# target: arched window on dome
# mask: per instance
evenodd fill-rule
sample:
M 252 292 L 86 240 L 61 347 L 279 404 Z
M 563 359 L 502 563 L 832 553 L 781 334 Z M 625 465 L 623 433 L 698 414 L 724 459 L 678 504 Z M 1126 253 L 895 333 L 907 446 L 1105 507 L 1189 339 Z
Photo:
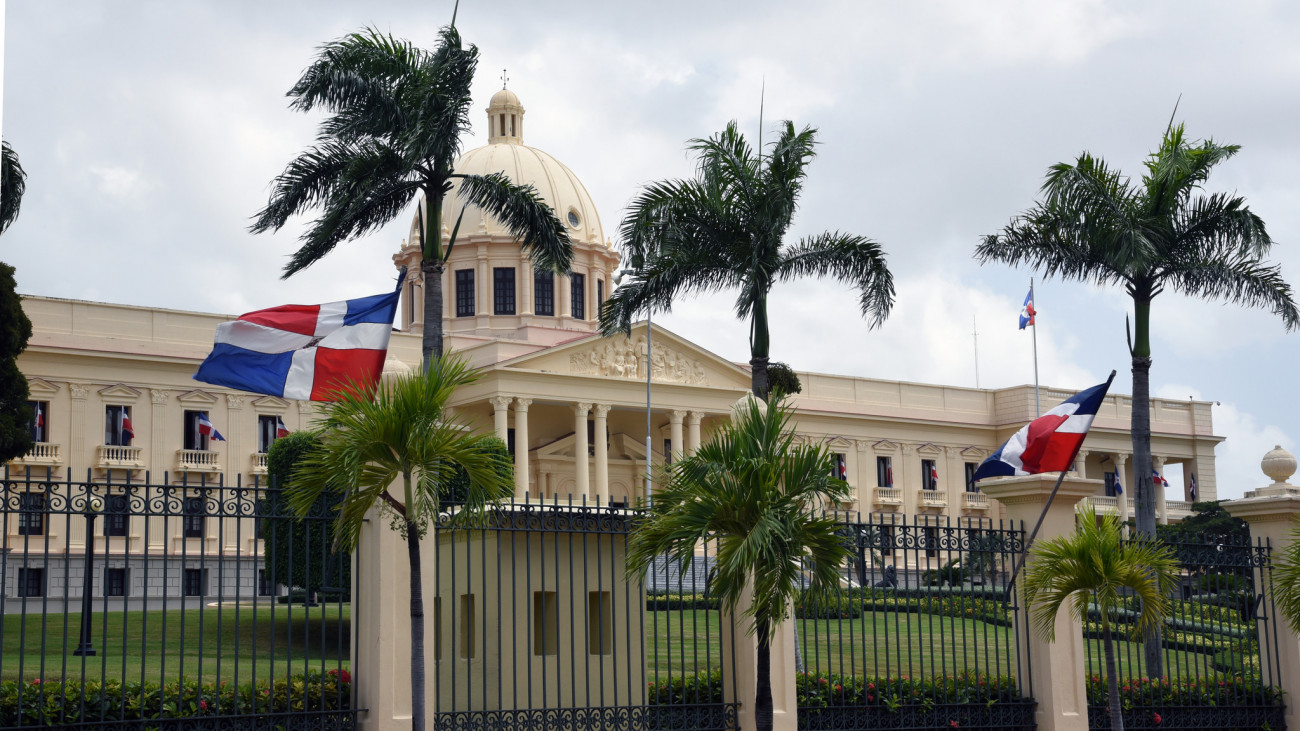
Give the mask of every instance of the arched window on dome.
M 510 136 L 514 137 L 517 136 L 516 127 L 516 115 L 512 114 L 510 116 Z
M 500 125 L 500 136 L 506 136 L 506 115 L 503 113 L 499 115 Z

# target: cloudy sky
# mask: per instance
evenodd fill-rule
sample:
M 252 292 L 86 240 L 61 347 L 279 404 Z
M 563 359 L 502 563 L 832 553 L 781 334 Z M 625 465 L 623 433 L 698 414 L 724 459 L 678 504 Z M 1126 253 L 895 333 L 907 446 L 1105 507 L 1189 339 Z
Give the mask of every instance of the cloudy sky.
M 972 326 L 978 324 L 979 385 L 997 387 L 1032 382 L 1031 340 L 1014 326 L 1032 272 L 974 263 L 974 243 L 1032 204 L 1046 166 L 1088 150 L 1133 175 L 1159 140 L 1176 102 L 1190 135 L 1243 145 L 1242 153 L 1216 170 L 1210 189 L 1242 193 L 1268 224 L 1285 277 L 1300 286 L 1300 189 L 1293 172 L 1299 159 L 1300 6 L 1285 3 L 965 2 L 883 3 L 843 2 L 533 2 L 464 0 L 457 25 L 483 55 L 475 93 L 480 109 L 500 83 L 502 68 L 527 109 L 525 142 L 558 156 L 586 182 L 611 233 L 638 185 L 691 172 L 685 141 L 713 133 L 735 118 L 751 137 L 758 134 L 760 90 L 766 85 L 766 120 L 790 119 L 819 128 L 820 156 L 813 165 L 794 234 L 840 229 L 872 237 L 884 245 L 899 288 L 896 310 L 884 328 L 867 331 L 850 291 L 811 280 L 774 291 L 773 355 L 799 369 L 975 386 Z M 17 266 L 21 293 L 231 313 L 291 302 L 327 301 L 372 293 L 388 286 L 406 218 L 285 282 L 277 277 L 301 227 L 256 237 L 246 231 L 276 172 L 312 138 L 317 119 L 287 110 L 285 95 L 320 43 L 369 25 L 428 46 L 451 16 L 451 2 L 85 2 L 9 2 L 5 19 L 3 135 L 18 151 L 30 178 L 21 217 L 0 242 L 0 258 Z M 1216 400 L 1215 431 L 1230 440 L 1217 451 L 1222 496 L 1263 485 L 1258 459 L 1277 442 L 1294 450 L 1300 433 L 1300 334 L 1287 334 L 1275 315 L 1166 293 L 1153 305 L 1153 392 L 1164 397 Z M 1037 286 L 1040 372 L 1043 384 L 1084 388 L 1118 368 L 1123 391 L 1130 389 L 1123 323 L 1131 305 L 1122 291 L 1050 280 Z M 664 321 L 669 328 L 731 359 L 747 361 L 746 328 L 727 317 L 730 296 L 682 302 Z M 481 126 L 465 149 L 486 142 Z

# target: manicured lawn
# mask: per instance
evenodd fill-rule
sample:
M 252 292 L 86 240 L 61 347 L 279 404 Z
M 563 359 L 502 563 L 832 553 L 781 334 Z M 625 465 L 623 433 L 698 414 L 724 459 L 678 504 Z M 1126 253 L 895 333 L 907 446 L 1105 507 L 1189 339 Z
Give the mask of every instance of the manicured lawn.
M 97 613 L 93 616 L 92 645 L 98 654 L 85 658 L 72 655 L 79 642 L 80 614 L 46 615 L 43 626 L 41 614 L 7 614 L 4 618 L 0 662 L 0 679 L 81 677 L 83 660 L 85 678 L 124 678 L 128 680 L 170 681 L 183 677 L 244 683 L 254 679 L 320 669 L 347 667 L 350 654 L 350 605 L 329 604 L 308 608 L 301 605 L 263 605 L 247 605 L 165 610 Z

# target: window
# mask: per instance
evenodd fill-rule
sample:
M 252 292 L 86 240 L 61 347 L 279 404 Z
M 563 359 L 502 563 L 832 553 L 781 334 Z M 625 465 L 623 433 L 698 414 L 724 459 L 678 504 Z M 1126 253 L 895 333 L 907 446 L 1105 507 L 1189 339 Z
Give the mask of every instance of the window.
M 103 592 L 104 596 L 113 597 L 123 597 L 127 596 L 127 570 L 124 568 L 105 568 L 103 582 Z
M 831 476 L 836 479 L 847 480 L 847 459 L 845 454 L 841 453 L 833 453 L 834 460 L 834 464 L 832 468 Z
M 611 593 L 607 591 L 593 591 L 589 593 L 588 608 L 588 653 L 592 655 L 607 655 L 612 654 L 612 608 Z
M 32 410 L 32 420 L 30 424 L 30 429 L 33 440 L 38 443 L 49 443 L 48 421 L 49 403 L 44 401 L 28 401 L 28 405 Z
M 183 448 L 189 450 L 207 450 L 209 437 L 199 431 L 200 422 L 205 412 L 186 410 L 183 415 L 184 431 L 184 441 Z
M 877 468 L 877 486 L 885 488 L 889 488 L 893 486 L 892 459 L 888 456 L 879 456 L 876 458 Z
M 554 297 L 555 293 L 554 282 L 554 275 L 548 271 L 536 270 L 534 274 L 534 310 L 536 315 L 543 316 L 554 316 L 555 310 Z
M 938 529 L 932 526 L 928 526 L 923 528 L 923 540 L 925 551 L 926 558 L 933 558 L 938 556 L 939 540 Z
M 265 569 L 258 569 L 257 580 L 257 596 L 273 596 L 273 582 L 268 579 Z
M 475 316 L 475 286 L 473 269 L 455 270 L 456 317 Z
M 130 417 L 130 409 L 126 406 L 111 405 L 105 407 L 105 439 L 104 444 L 110 446 L 130 446 L 133 435 L 133 430 Z
M 936 464 L 934 460 L 921 460 L 922 476 L 922 489 L 927 490 L 937 490 L 938 488 L 936 477 Z
M 493 269 L 494 300 L 494 315 L 512 315 L 516 313 L 515 269 L 511 267 L 501 267 Z
M 556 592 L 550 591 L 534 591 L 533 596 L 533 655 L 554 655 L 558 653 L 559 628 L 558 601 Z
M 672 439 L 663 439 L 663 451 L 665 464 L 672 464 L 673 460 L 672 443 Z
M 19 512 L 17 525 L 18 535 L 44 535 L 45 494 L 40 492 L 19 493 Z
M 184 511 L 183 530 L 185 538 L 203 538 L 205 523 L 205 502 L 203 497 L 187 497 L 184 503 Z
M 1118 481 L 1116 477 L 1116 472 L 1106 472 L 1104 475 L 1105 491 L 1105 495 L 1109 497 L 1115 497 L 1119 494 L 1116 490 L 1116 485 Z
M 44 569 L 18 568 L 18 597 L 39 597 L 44 596 L 45 582 L 45 574 Z
M 185 569 L 184 580 L 184 596 L 202 596 L 206 595 L 207 591 L 208 569 Z
M 128 499 L 126 495 L 108 495 L 105 501 L 104 517 L 104 536 L 126 536 L 128 532 Z
M 258 452 L 263 453 L 268 453 L 272 445 L 276 440 L 279 429 L 280 417 L 277 415 L 258 415 Z
M 604 284 L 603 280 L 597 279 L 596 282 L 596 300 L 595 304 L 598 314 L 600 307 L 604 301 Z
M 585 312 L 585 275 L 575 273 L 571 275 L 571 316 L 575 319 L 581 320 L 586 319 Z
M 975 473 L 978 467 L 977 463 L 968 462 L 964 463 L 965 479 L 965 488 L 967 492 L 980 492 L 975 481 Z

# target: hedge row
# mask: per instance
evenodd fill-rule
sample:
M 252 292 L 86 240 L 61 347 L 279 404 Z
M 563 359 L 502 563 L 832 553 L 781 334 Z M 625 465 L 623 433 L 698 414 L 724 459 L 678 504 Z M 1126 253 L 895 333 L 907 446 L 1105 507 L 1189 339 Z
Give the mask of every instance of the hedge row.
M 1254 680 L 1236 677 L 1217 679 L 1211 678 L 1163 679 L 1155 680 L 1142 678 L 1126 680 L 1119 686 L 1122 709 L 1150 706 L 1198 706 L 1283 705 L 1283 692 Z M 1107 682 L 1100 676 L 1091 674 L 1086 684 L 1088 703 L 1092 705 L 1106 705 L 1108 701 Z
M 1022 696 L 1013 677 L 971 673 L 920 679 L 904 677 L 876 677 L 822 673 L 803 673 L 796 676 L 796 691 L 799 708 L 839 706 L 882 706 L 892 710 L 905 706 L 928 706 L 940 704 L 987 704 L 1022 700 Z M 649 703 L 656 705 L 721 703 L 725 701 L 723 678 L 720 670 L 680 676 L 649 684 Z

